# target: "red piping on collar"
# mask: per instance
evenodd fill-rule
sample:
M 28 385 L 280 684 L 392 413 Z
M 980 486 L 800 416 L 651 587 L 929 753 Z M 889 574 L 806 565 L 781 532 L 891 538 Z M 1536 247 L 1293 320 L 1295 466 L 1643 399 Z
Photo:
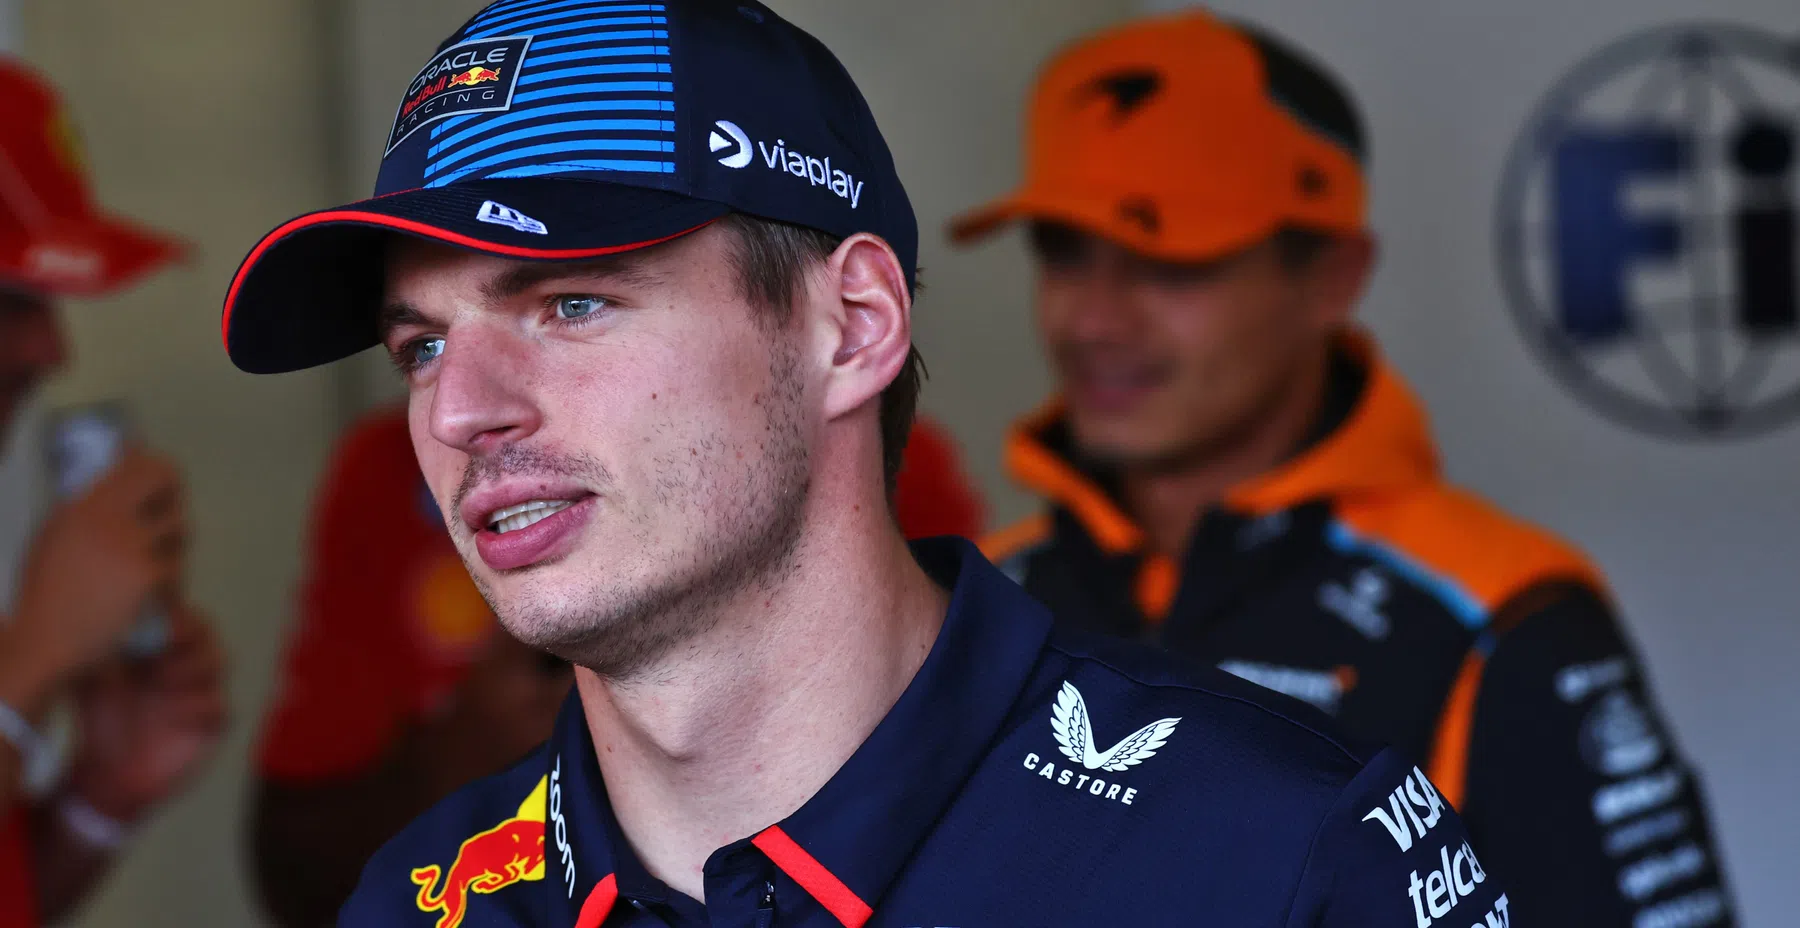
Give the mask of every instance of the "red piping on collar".
M 615 875 L 609 874 L 597 883 L 584 902 L 574 928 L 600 928 L 612 910 L 619 896 Z
M 778 826 L 772 826 L 752 839 L 752 843 L 761 850 L 784 872 L 804 889 L 846 928 L 861 928 L 872 917 L 873 909 L 824 866 L 802 848 Z

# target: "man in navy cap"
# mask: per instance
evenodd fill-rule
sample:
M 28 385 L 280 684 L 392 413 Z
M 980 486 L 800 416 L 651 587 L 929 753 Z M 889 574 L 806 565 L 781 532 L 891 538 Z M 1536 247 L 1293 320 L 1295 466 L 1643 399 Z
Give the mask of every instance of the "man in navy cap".
M 456 545 L 507 630 L 576 664 L 576 687 L 548 744 L 513 768 L 451 795 L 372 858 L 341 925 L 1161 925 L 1507 925 L 1507 901 L 1431 782 L 1395 753 L 1344 741 L 1316 711 L 1211 670 L 1189 668 L 1131 645 L 1052 632 L 1048 615 L 962 541 L 905 544 L 889 496 L 920 381 L 909 332 L 918 233 L 911 208 L 865 102 L 839 63 L 817 42 L 756 3 L 505 0 L 487 7 L 446 43 L 407 89 L 372 200 L 295 219 L 264 238 L 241 267 L 225 306 L 225 345 L 238 366 L 263 373 L 301 368 L 383 343 L 409 383 L 412 444 Z

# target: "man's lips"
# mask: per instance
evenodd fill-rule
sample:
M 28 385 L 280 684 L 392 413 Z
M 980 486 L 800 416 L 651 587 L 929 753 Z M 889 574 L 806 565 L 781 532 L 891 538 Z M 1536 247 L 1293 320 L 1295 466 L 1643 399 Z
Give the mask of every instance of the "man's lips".
M 508 478 L 483 485 L 466 495 L 458 506 L 458 516 L 471 533 L 478 533 L 490 528 L 497 516 L 509 510 L 539 501 L 546 502 L 575 502 L 594 495 L 588 488 L 564 478 Z
M 474 539 L 477 552 L 486 565 L 497 571 L 516 570 L 567 554 L 574 547 L 582 530 L 596 510 L 598 498 L 591 490 L 565 477 L 507 477 L 484 485 L 466 495 L 458 508 L 458 515 Z
M 473 534 L 477 552 L 486 565 L 496 571 L 516 570 L 566 555 L 575 547 L 583 530 L 598 508 L 600 497 L 587 495 L 523 527 L 507 531 L 496 531 L 494 527 L 484 527 Z
M 1065 378 L 1064 387 L 1068 399 L 1077 406 L 1101 413 L 1126 411 L 1164 383 L 1166 379 L 1161 372 L 1151 369 L 1132 369 L 1132 370 L 1097 372 L 1086 371 L 1072 374 Z

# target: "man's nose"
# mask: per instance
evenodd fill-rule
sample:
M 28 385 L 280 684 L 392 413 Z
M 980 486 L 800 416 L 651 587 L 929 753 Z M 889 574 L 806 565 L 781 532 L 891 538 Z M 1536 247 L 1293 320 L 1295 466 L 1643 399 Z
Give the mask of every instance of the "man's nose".
M 503 331 L 483 329 L 451 334 L 439 359 L 429 421 L 430 432 L 437 441 L 473 456 L 481 456 L 530 436 L 541 426 L 541 412 L 531 396 L 529 356 Z
M 1103 254 L 1092 262 L 1079 277 L 1075 292 L 1067 307 L 1063 326 L 1064 336 L 1082 342 L 1116 342 L 1133 338 L 1140 328 L 1141 314 L 1137 298 L 1136 283 L 1123 263 Z

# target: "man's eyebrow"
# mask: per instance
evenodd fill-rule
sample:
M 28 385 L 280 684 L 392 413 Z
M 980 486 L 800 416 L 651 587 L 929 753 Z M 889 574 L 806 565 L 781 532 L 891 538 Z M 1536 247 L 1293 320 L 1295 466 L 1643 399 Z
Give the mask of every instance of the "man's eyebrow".
M 662 282 L 664 278 L 646 268 L 642 260 L 630 255 L 617 255 L 572 262 L 547 262 L 515 265 L 482 284 L 482 295 L 490 303 L 503 302 L 548 281 L 566 280 L 575 281 L 612 281 L 631 286 L 649 286 Z
M 426 314 L 415 305 L 402 300 L 384 302 L 377 314 L 377 331 L 379 339 L 384 342 L 395 329 L 404 326 L 429 326 L 434 323 Z

